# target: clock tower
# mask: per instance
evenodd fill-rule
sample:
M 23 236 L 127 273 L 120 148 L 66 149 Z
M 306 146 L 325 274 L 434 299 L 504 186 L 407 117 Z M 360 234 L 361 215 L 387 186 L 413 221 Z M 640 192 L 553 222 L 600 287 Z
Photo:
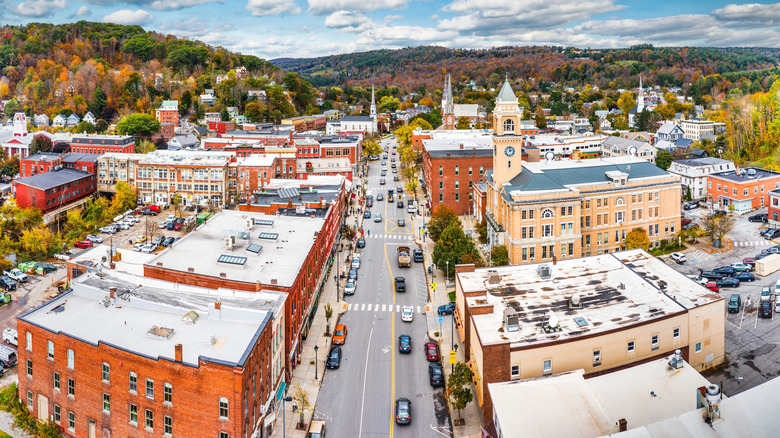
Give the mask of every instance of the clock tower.
M 496 185 L 496 189 L 500 190 L 502 184 L 508 182 L 522 171 L 521 160 L 522 137 L 520 133 L 520 123 L 522 111 L 519 107 L 517 99 L 512 89 L 507 77 L 497 97 L 493 117 L 493 128 L 494 132 L 493 139 L 494 146 L 493 157 L 493 180 Z

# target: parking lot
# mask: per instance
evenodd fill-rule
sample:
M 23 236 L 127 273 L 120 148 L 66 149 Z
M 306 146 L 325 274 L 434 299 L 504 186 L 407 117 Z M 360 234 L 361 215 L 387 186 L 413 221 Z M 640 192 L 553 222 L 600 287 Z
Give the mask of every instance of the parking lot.
M 780 349 L 776 347 L 780 342 L 780 313 L 772 312 L 772 318 L 759 318 L 758 311 L 759 296 L 763 286 L 770 286 L 773 292 L 775 285 L 780 278 L 780 270 L 766 277 L 756 277 L 755 282 L 742 282 L 737 288 L 721 288 L 719 293 L 727 300 L 734 293 L 741 295 L 742 307 L 741 312 L 734 314 L 726 313 L 726 326 L 725 347 L 728 364 L 723 369 L 704 374 L 713 383 L 723 383 L 724 391 L 727 395 L 733 395 L 760 384 L 780 374 Z M 749 222 L 748 217 L 754 214 L 767 212 L 766 208 L 740 216 L 734 215 L 735 224 L 728 236 L 732 246 L 731 250 L 722 253 L 716 252 L 709 253 L 705 248 L 685 251 L 687 262 L 682 265 L 675 264 L 670 258 L 666 258 L 666 262 L 673 266 L 679 271 L 687 275 L 696 275 L 702 270 L 710 270 L 723 266 L 728 266 L 733 262 L 741 262 L 743 258 L 753 257 L 764 249 L 780 244 L 780 239 L 767 240 L 758 235 L 763 224 Z M 683 213 L 697 223 L 706 210 L 698 209 Z M 772 306 L 774 311 L 775 297 L 773 297 Z
M 186 234 L 183 227 L 181 231 L 169 230 L 166 228 L 159 228 L 159 223 L 166 220 L 168 216 L 175 214 L 172 208 L 162 211 L 157 215 L 137 216 L 140 221 L 130 227 L 126 230 L 121 230 L 113 235 L 105 233 L 97 233 L 96 235 L 104 239 L 103 244 L 108 244 L 113 237 L 113 245 L 120 248 L 131 249 L 137 243 L 137 239 L 142 236 L 146 237 L 148 242 L 152 242 L 160 236 L 177 238 Z M 179 212 L 179 216 L 186 219 L 194 216 L 194 212 Z M 163 247 L 158 247 L 157 251 L 161 251 Z

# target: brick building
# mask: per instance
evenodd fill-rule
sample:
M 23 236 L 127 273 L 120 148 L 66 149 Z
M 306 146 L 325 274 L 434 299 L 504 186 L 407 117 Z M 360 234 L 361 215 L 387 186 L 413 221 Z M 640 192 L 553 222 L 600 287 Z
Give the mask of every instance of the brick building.
M 252 156 L 239 158 L 229 166 L 236 169 L 237 181 L 236 189 L 238 202 L 246 202 L 255 191 L 262 190 L 276 174 L 275 168 L 277 162 L 281 162 L 281 158 L 276 156 L 258 155 L 250 155 Z
M 282 351 L 284 294 L 269 292 L 253 294 L 193 288 L 107 271 L 100 276 L 93 273 L 83 275 L 71 283 L 71 290 L 18 318 L 19 348 L 19 395 L 34 417 L 43 420 L 52 419 L 64 435 L 70 437 L 122 436 L 257 437 L 271 436 L 264 419 L 274 411 L 277 389 L 283 386 Z
M 74 135 L 71 140 L 71 152 L 100 154 L 111 153 L 135 153 L 135 144 L 133 136 L 125 135 L 100 135 L 94 134 L 92 135 L 87 134 L 83 135 Z
M 236 124 L 232 121 L 223 121 L 209 121 L 208 126 L 210 131 L 215 131 L 219 135 L 225 134 L 226 132 L 231 131 L 236 129 Z
M 100 156 L 97 163 L 98 169 L 98 191 L 102 193 L 116 193 L 116 183 L 122 181 L 127 183 L 134 187 L 136 186 L 136 169 L 138 162 L 142 159 L 147 157 L 147 154 L 140 154 L 108 153 Z
M 230 153 L 205 151 L 167 151 L 159 150 L 142 157 L 135 166 L 136 187 L 139 199 L 146 203 L 155 203 L 168 204 L 172 203 L 174 194 L 180 195 L 184 206 L 195 204 L 210 203 L 215 207 L 221 206 L 228 202 L 227 195 L 229 174 L 228 169 L 229 163 L 235 159 Z
M 270 215 L 245 211 L 224 210 L 144 266 L 144 276 L 178 283 L 213 288 L 226 288 L 254 292 L 269 290 L 289 293 L 285 306 L 285 368 L 289 379 L 300 353 L 301 341 L 308 335 L 309 323 L 317 310 L 318 301 L 335 246 L 335 238 L 340 226 L 343 209 L 342 187 L 333 197 L 323 193 L 322 208 L 309 209 L 300 213 L 293 209 L 278 209 L 279 215 Z
M 156 119 L 160 122 L 161 126 L 160 133 L 165 139 L 167 141 L 175 136 L 175 129 L 179 123 L 179 116 L 178 101 L 174 100 L 167 100 L 162 102 L 161 106 L 156 109 Z
M 80 153 L 72 152 L 61 156 L 61 165 L 67 169 L 73 169 L 91 173 L 96 176 L 97 172 L 97 164 L 100 154 Z
M 474 374 L 476 400 L 482 409 L 484 424 L 490 426 L 493 409 L 487 384 L 514 380 L 536 378 L 581 369 L 586 376 L 594 376 L 669 356 L 679 348 L 686 363 L 700 371 L 717 366 L 725 360 L 725 300 L 692 281 L 660 260 L 641 250 L 629 251 L 541 264 L 474 269 L 474 265 L 457 265 L 456 270 L 456 326 L 464 345 L 463 353 Z
M 20 177 L 24 178 L 53 170 L 62 164 L 60 154 L 48 152 L 41 152 L 36 154 L 29 156 L 20 159 Z
M 94 174 L 77 170 L 61 168 L 61 169 L 37 174 L 29 177 L 17 179 L 12 182 L 14 195 L 18 206 L 23 208 L 28 207 L 35 207 L 41 210 L 44 214 L 55 211 L 62 211 L 78 201 L 90 196 L 96 191 L 96 178 Z
M 483 182 L 479 183 L 473 184 L 473 194 L 472 196 L 473 200 L 472 213 L 476 222 L 481 222 L 485 218 L 486 206 L 487 205 L 486 194 L 487 192 L 486 183 Z
M 761 208 L 768 205 L 768 192 L 780 188 L 780 173 L 765 169 L 754 167 L 748 167 L 724 172 L 712 173 L 707 176 L 707 201 L 716 209 L 729 209 L 733 208 L 735 212 L 742 213 Z
M 473 185 L 484 181 L 485 171 L 491 170 L 493 161 L 493 143 L 490 135 L 474 138 L 453 139 L 441 140 L 423 140 L 422 163 L 422 174 L 431 207 L 434 211 L 440 205 L 446 205 L 459 215 L 473 213 Z
M 316 130 L 325 129 L 327 120 L 325 115 L 311 115 L 309 116 L 302 116 L 284 119 L 281 120 L 281 125 L 289 125 L 293 126 L 295 132 L 302 132 Z

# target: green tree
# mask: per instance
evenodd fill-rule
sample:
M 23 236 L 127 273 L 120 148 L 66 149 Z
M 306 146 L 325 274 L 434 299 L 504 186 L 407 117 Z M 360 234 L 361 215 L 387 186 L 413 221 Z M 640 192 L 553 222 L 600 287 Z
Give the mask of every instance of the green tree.
M 459 420 L 461 417 L 461 410 L 465 408 L 473 399 L 473 394 L 470 387 L 473 377 L 473 373 L 466 363 L 459 362 L 454 365 L 454 371 L 449 377 L 447 384 L 447 388 L 451 406 L 455 408 L 458 412 Z
M 638 249 L 648 250 L 651 243 L 645 229 L 637 227 L 631 230 L 626 236 L 625 242 L 627 249 Z
M 692 197 L 691 189 L 690 186 L 686 186 L 685 199 L 687 201 L 691 201 Z
M 547 125 L 546 120 L 546 118 L 543 111 L 541 107 L 538 107 L 535 116 L 535 126 L 540 129 L 546 129 Z
M 487 228 L 487 220 L 483 218 L 484 219 L 480 222 L 476 224 L 475 228 L 479 236 L 478 238 L 480 243 L 484 243 L 483 244 L 487 242 L 488 233 Z
M 227 108 L 223 108 L 221 112 L 221 120 L 224 121 L 229 121 L 230 119 L 229 112 L 228 114 Z
M 462 116 L 458 118 L 456 125 L 456 129 L 461 130 L 466 130 L 471 129 L 470 120 L 467 116 Z
M 381 112 L 394 112 L 398 110 L 400 106 L 400 102 L 397 98 L 390 96 L 383 96 L 380 100 L 378 107 Z
M 21 106 L 16 99 L 12 99 L 6 103 L 4 109 L 4 111 L 6 118 L 12 118 L 16 112 L 18 112 L 22 109 Z
M 29 148 L 29 155 L 33 155 L 42 152 L 51 152 L 53 147 L 53 143 L 50 137 L 44 134 L 37 134 L 33 139 L 30 144 Z
M 665 150 L 661 150 L 657 153 L 656 160 L 656 165 L 663 170 L 667 170 L 671 165 L 672 157 L 669 151 Z
M 264 109 L 264 105 L 261 106 L 261 103 L 257 102 L 249 102 L 245 107 L 244 114 L 250 121 L 255 122 L 262 120 L 263 116 Z
M 89 122 L 85 121 L 82 121 L 72 129 L 73 134 L 74 133 L 84 133 L 91 134 L 95 132 L 96 130 L 96 126 Z
M 151 142 L 147 140 L 141 140 L 135 144 L 135 153 L 146 154 L 157 150 L 157 147 Z
M 179 100 L 179 110 L 180 116 L 185 116 L 189 111 L 192 105 L 192 94 L 189 90 L 185 90 L 182 94 Z
M 473 241 L 466 236 L 462 229 L 459 221 L 451 223 L 441 234 L 434 247 L 433 256 L 433 261 L 440 270 L 447 266 L 450 268 L 445 270 L 448 278 L 454 276 L 454 269 L 455 265 L 463 263 L 470 263 L 481 264 L 481 258 Z
M 159 132 L 160 128 L 160 122 L 156 120 L 152 115 L 137 113 L 128 116 L 119 121 L 117 128 L 119 134 L 143 137 L 151 137 L 152 134 Z
M 509 264 L 509 256 L 507 248 L 504 244 L 499 246 L 496 246 L 491 249 L 491 266 L 504 266 Z
M 102 118 L 97 120 L 96 119 L 95 130 L 98 133 L 105 133 L 107 130 L 108 126 L 108 122 Z
M 450 208 L 443 204 L 435 209 L 427 226 L 427 235 L 435 242 L 439 239 L 440 234 L 452 223 L 455 222 L 460 225 L 460 220 L 455 212 Z

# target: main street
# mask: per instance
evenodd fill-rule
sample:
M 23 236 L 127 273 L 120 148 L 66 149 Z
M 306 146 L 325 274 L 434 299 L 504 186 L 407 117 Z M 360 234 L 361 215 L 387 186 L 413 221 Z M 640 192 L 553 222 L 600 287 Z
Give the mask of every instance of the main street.
M 366 246 L 360 250 L 361 262 L 355 294 L 344 299 L 349 308 L 339 321 L 347 326 L 348 332 L 340 368 L 327 371 L 319 394 L 315 416 L 327 420 L 328 436 L 347 437 L 430 437 L 451 436 L 443 388 L 434 388 L 429 385 L 428 364 L 423 349 L 424 342 L 428 341 L 425 309 L 428 299 L 423 263 L 412 262 L 410 268 L 398 268 L 397 248 L 402 245 L 417 248 L 412 235 L 421 225 L 422 216 L 407 213 L 406 204 L 412 195 L 403 193 L 404 208 L 396 207 L 397 195 L 389 202 L 388 190 L 404 186 L 403 180 L 393 183 L 393 174 L 390 159 L 394 157 L 400 170 L 400 157 L 393 154 L 394 139 L 382 140 L 382 146 L 388 148 L 386 185 L 380 185 L 381 160 L 372 162 L 367 177 L 367 194 L 375 196 L 370 219 L 364 219 L 363 228 Z M 395 420 L 395 399 L 405 397 L 412 401 L 412 421 L 410 425 L 396 425 Z M 403 333 L 412 337 L 412 354 L 401 354 L 398 350 L 398 338 Z M 406 277 L 406 293 L 395 293 L 393 278 L 397 276 Z M 414 308 L 413 322 L 402 322 L 400 308 L 408 305 Z M 382 222 L 374 222 L 375 213 L 382 213 Z M 402 227 L 397 224 L 397 219 L 404 219 L 407 223 Z M 325 358 L 328 351 L 322 351 L 319 358 Z M 381 193 L 384 199 L 377 202 L 376 197 Z M 355 225 L 351 220 L 346 224 Z

